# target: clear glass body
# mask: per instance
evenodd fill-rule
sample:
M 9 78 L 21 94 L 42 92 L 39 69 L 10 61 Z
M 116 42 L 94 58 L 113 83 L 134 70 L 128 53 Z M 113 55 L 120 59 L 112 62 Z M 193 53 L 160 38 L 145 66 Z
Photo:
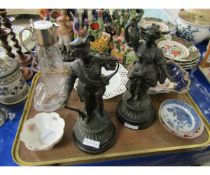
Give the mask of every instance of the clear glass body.
M 36 90 L 34 98 L 34 108 L 38 111 L 52 112 L 59 108 L 63 103 L 65 99 L 65 85 L 67 72 L 64 66 L 63 60 L 59 49 L 56 44 L 48 47 L 42 47 L 38 46 L 37 49 L 39 66 L 40 66 L 42 74 L 41 79 L 36 88 Z

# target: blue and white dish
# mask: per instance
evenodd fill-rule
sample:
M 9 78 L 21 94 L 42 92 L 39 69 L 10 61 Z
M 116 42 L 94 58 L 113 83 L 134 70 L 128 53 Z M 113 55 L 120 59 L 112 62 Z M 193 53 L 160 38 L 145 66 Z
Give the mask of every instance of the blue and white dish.
M 162 121 L 167 128 L 169 130 L 176 135 L 181 136 L 190 135 L 188 136 L 194 135 L 195 132 L 198 132 L 199 128 L 201 128 L 202 121 L 201 120 L 195 110 L 189 105 L 183 101 L 175 99 L 168 99 L 170 100 L 165 100 L 161 105 L 159 111 L 159 116 Z
M 202 121 L 200 126 L 195 132 L 191 133 L 184 134 L 182 133 L 177 133 L 170 130 L 165 124 L 162 120 L 163 119 L 159 118 L 160 120 L 160 122 L 166 130 L 174 135 L 175 135 L 182 138 L 187 139 L 193 139 L 198 137 L 203 133 L 204 129 L 204 124 Z

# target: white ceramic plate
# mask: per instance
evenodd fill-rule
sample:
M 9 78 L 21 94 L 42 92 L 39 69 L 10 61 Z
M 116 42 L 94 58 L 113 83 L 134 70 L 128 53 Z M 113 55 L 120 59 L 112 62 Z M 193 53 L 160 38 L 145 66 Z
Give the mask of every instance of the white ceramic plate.
M 25 145 L 29 150 L 33 151 L 48 150 L 50 149 L 61 140 L 63 136 L 65 123 L 63 119 L 57 113 L 53 112 L 51 113 L 39 113 L 32 118 L 28 120 L 24 123 L 23 129 L 20 136 L 21 141 L 23 141 Z
M 120 64 L 118 71 L 110 80 L 109 83 L 110 84 L 106 86 L 106 90 L 103 96 L 103 99 L 109 99 L 121 94 L 125 92 L 126 91 L 126 87 L 125 86 L 128 80 L 127 76 L 128 72 L 127 69 L 124 68 L 123 65 Z M 115 71 L 108 71 L 103 68 L 102 69 L 102 74 L 107 75 L 108 75 L 114 72 Z M 74 88 L 76 89 L 78 82 L 78 78 L 77 81 L 75 83 Z

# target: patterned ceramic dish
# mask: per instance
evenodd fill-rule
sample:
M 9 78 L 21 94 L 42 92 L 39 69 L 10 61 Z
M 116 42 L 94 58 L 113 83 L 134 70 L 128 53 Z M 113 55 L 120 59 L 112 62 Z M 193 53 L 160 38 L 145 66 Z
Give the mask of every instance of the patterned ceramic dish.
M 110 84 L 106 86 L 106 90 L 103 96 L 103 99 L 109 99 L 121 94 L 125 92 L 126 91 L 126 87 L 125 86 L 128 80 L 127 76 L 128 72 L 127 69 L 125 69 L 123 65 L 120 64 L 118 71 L 110 80 L 109 83 Z M 103 68 L 102 69 L 102 74 L 107 75 L 108 75 L 114 72 L 115 71 L 108 71 Z M 75 83 L 74 88 L 76 89 L 78 82 L 78 78 Z
M 164 56 L 168 59 L 170 59 L 175 61 L 179 63 L 190 63 L 200 58 L 200 53 L 199 51 L 193 44 L 186 40 L 178 37 L 169 35 L 165 35 L 156 41 L 158 47 L 163 50 Z
M 63 119 L 57 113 L 53 112 L 54 113 L 39 113 L 36 115 L 31 119 L 27 120 L 24 124 L 23 129 L 20 135 L 20 139 L 24 142 L 26 147 L 31 151 L 48 150 L 50 149 L 61 140 L 63 136 L 65 123 Z
M 170 75 L 173 78 L 174 82 L 172 82 L 168 79 L 167 78 L 164 84 L 159 84 L 155 87 L 151 87 L 149 90 L 150 95 L 151 94 L 166 93 L 174 92 L 177 93 L 184 93 L 188 92 L 188 91 L 190 87 L 190 83 L 191 83 L 188 72 L 183 69 L 183 68 L 172 61 L 168 61 L 167 64 L 167 68 Z
M 168 128 L 161 118 L 159 118 L 160 122 L 167 131 L 179 137 L 187 139 L 193 139 L 198 137 L 202 134 L 204 130 L 204 125 L 202 121 L 200 126 L 195 132 L 191 133 L 184 134 L 182 133 L 176 133 L 172 131 L 169 129 Z
M 147 18 L 143 18 L 140 23 L 140 27 L 144 30 L 145 30 L 151 26 L 153 24 L 159 25 L 160 27 L 160 31 L 161 29 L 162 34 L 167 34 L 173 31 L 174 32 L 176 28 L 175 25 L 168 21 L 165 21 L 161 19 L 157 18 L 149 18 L 145 17 Z
M 186 69 L 191 69 L 195 67 L 199 61 L 201 55 L 199 51 L 193 44 L 186 40 L 178 37 L 169 35 L 164 35 L 166 36 L 163 36 L 159 39 L 156 41 L 157 45 L 163 52 L 166 59 L 175 61 L 176 63 Z
M 197 131 L 203 128 L 201 122 L 202 124 L 202 120 L 201 120 L 198 115 L 192 107 L 183 101 L 174 99 L 168 99 L 170 100 L 165 100 L 161 105 L 159 111 L 159 116 L 162 123 L 164 123 L 165 127 L 170 131 L 176 135 L 182 137 L 186 136 L 195 138 L 195 134 L 198 137 L 197 133 L 202 133 Z

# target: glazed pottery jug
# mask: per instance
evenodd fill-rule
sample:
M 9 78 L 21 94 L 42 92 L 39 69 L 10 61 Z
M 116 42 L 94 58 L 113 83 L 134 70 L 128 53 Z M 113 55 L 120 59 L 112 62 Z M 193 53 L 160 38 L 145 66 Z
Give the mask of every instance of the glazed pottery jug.
M 21 70 L 19 68 L 18 62 L 15 60 L 11 58 L 0 59 L 0 103 L 8 105 L 15 104 L 20 102 L 25 99 L 28 93 L 28 86 L 26 83 L 24 78 L 23 78 Z

